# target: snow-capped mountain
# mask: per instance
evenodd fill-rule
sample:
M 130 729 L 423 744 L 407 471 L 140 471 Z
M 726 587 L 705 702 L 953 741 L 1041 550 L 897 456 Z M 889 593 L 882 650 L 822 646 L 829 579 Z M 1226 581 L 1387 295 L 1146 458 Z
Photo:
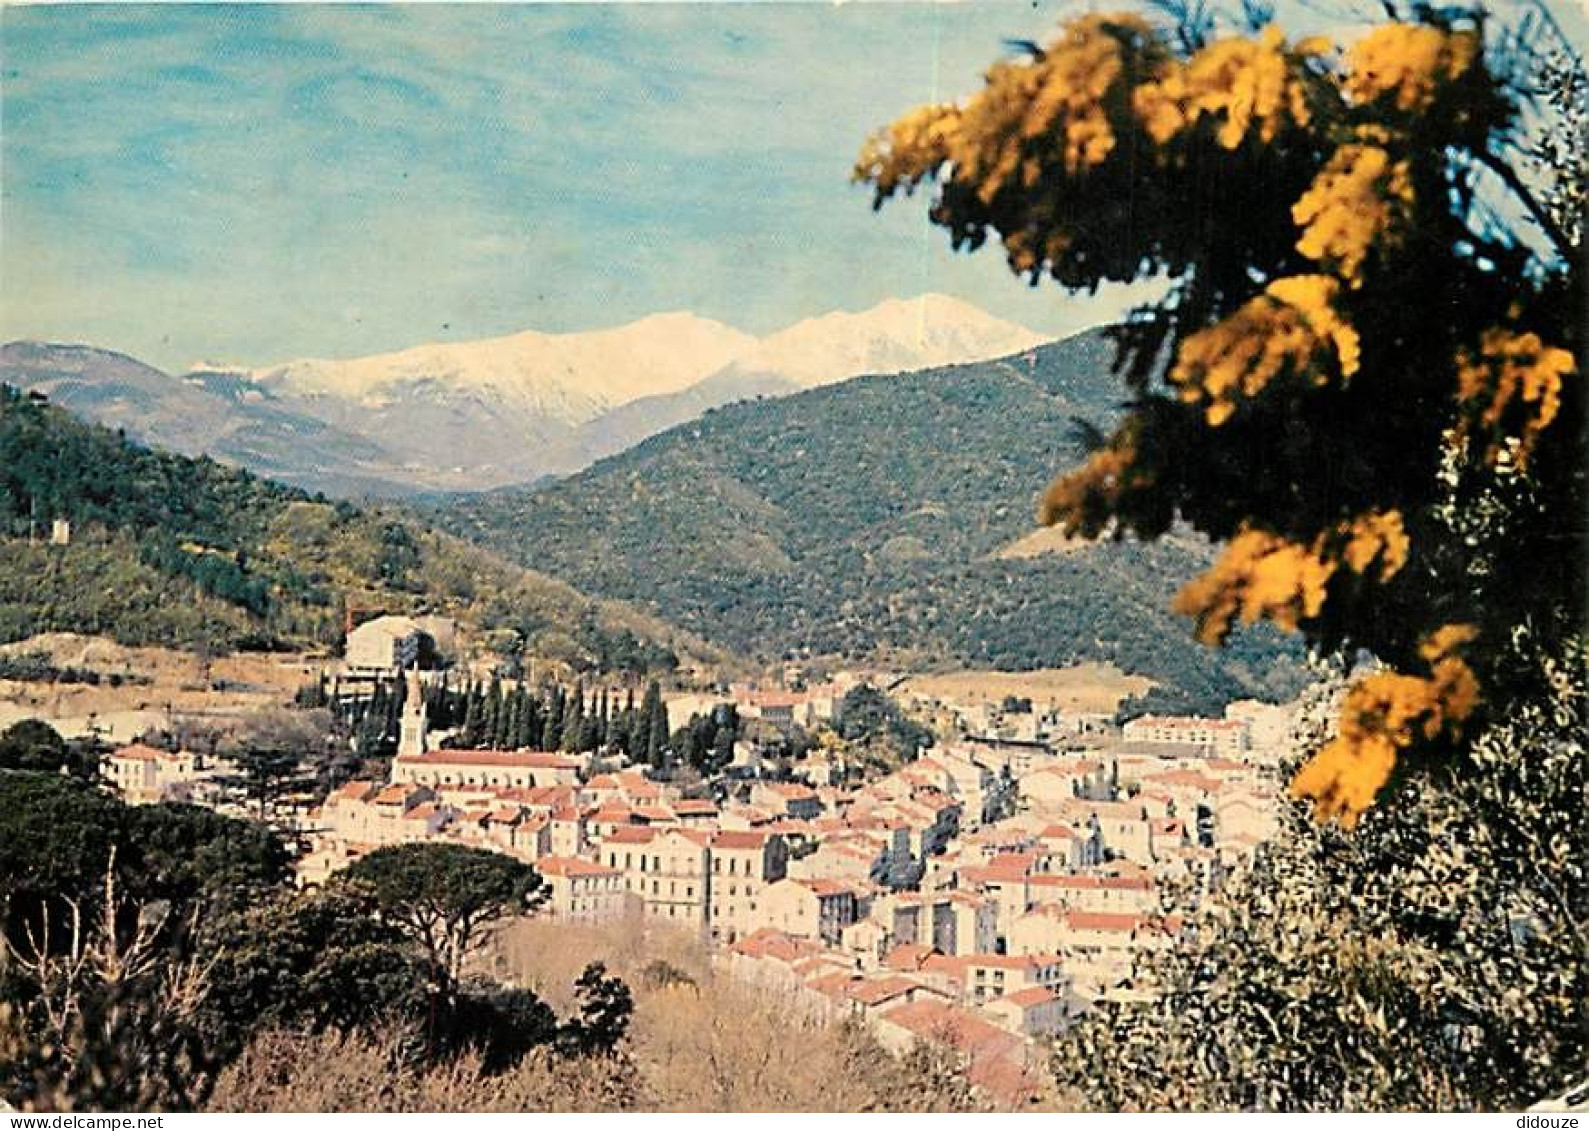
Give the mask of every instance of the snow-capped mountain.
M 927 295 L 855 312 L 832 312 L 760 338 L 692 313 L 662 313 L 610 329 L 573 333 L 527 332 L 488 340 L 422 345 L 390 353 L 341 360 L 305 359 L 252 370 L 207 363 L 180 377 L 84 347 L 13 343 L 0 358 L 0 379 L 49 392 L 91 418 L 189 454 L 207 453 L 316 489 L 382 494 L 488 488 L 571 472 L 717 406 L 750 397 L 777 396 L 866 374 L 885 374 L 1006 356 L 1041 345 L 1043 337 L 952 297 Z
M 496 400 L 527 414 L 573 425 L 592 419 L 607 410 L 643 396 L 676 392 L 708 376 L 756 344 L 756 339 L 724 324 L 685 313 L 663 313 L 611 329 L 582 333 L 549 334 L 532 331 L 481 341 L 420 346 L 393 353 L 346 360 L 301 360 L 253 372 L 254 380 L 269 388 L 302 396 L 334 398 L 373 408 L 384 408 L 416 392 L 425 399 Z
M 893 299 L 860 313 L 838 311 L 805 320 L 769 336 L 732 360 L 732 368 L 740 372 L 779 376 L 808 388 L 862 375 L 902 372 L 1005 356 L 1042 345 L 1047 339 L 1015 324 L 997 318 L 964 301 L 938 294 L 926 294 L 913 299 Z

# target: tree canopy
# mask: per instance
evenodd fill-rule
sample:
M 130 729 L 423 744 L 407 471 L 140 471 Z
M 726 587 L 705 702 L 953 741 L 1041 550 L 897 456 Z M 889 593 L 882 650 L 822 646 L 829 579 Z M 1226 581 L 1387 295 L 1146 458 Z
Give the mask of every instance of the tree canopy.
M 341 874 L 344 882 L 367 886 L 384 919 L 400 928 L 424 948 L 434 976 L 443 988 L 456 984 L 464 962 L 486 928 L 509 915 L 530 909 L 544 895 L 542 880 L 534 868 L 506 855 L 458 845 L 423 842 L 384 847 L 363 857 Z
M 1335 734 L 1292 779 L 1321 815 L 1353 824 L 1400 767 L 1453 762 L 1465 735 L 1545 690 L 1512 669 L 1507 652 L 1519 627 L 1558 640 L 1582 626 L 1583 450 L 1581 234 L 1562 193 L 1545 190 L 1527 123 L 1576 106 L 1540 105 L 1535 60 L 1510 36 L 1491 36 L 1482 13 L 1421 6 L 1340 48 L 1319 37 L 1290 43 L 1274 25 L 1215 38 L 1195 26 L 1174 40 L 1137 15 L 1088 15 L 1067 23 L 1054 42 L 993 66 L 975 96 L 907 113 L 864 148 L 855 175 L 874 188 L 876 204 L 931 183 L 931 219 L 967 250 L 997 237 L 1015 274 L 1079 292 L 1110 282 L 1158 281 L 1163 296 L 1137 309 L 1114 333 L 1129 411 L 1086 464 L 1053 483 L 1041 515 L 1075 535 L 1156 538 L 1181 521 L 1226 544 L 1220 559 L 1175 598 L 1203 641 L 1221 643 L 1237 623 L 1267 620 L 1334 654 L 1367 650 L 1384 665 L 1351 687 Z M 1582 128 L 1556 120 L 1556 172 L 1581 180 Z
M 88 752 L 70 744 L 47 723 L 37 719 L 26 719 L 13 724 L 0 733 L 0 768 L 48 773 L 64 771 L 80 777 L 92 777 L 97 769 L 97 760 Z

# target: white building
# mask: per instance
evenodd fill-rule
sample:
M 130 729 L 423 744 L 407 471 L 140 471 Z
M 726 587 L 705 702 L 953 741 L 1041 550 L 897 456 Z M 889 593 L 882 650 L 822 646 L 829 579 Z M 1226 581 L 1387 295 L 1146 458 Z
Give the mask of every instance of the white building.
M 208 778 L 199 755 L 186 751 L 171 752 L 140 744 L 135 744 L 119 749 L 107 757 L 102 764 L 102 772 L 128 804 L 148 804 L 170 799 L 187 800 L 192 789 Z
M 417 620 L 406 616 L 386 615 L 361 624 L 347 634 L 344 653 L 344 668 L 351 675 L 380 675 L 402 670 L 418 662 L 427 640 L 433 645 L 434 641 Z
M 1122 731 L 1125 742 L 1161 745 L 1180 745 L 1201 746 L 1216 754 L 1236 758 L 1243 758 L 1249 749 L 1248 724 L 1240 719 L 1214 719 L 1186 716 L 1159 716 L 1147 715 L 1126 723 Z
M 536 860 L 536 867 L 550 888 L 546 911 L 554 917 L 576 921 L 599 922 L 619 917 L 625 909 L 626 893 L 623 871 L 578 857 L 550 856 Z
M 541 751 L 441 750 L 420 754 L 401 754 L 393 760 L 391 777 L 394 783 L 417 783 L 441 790 L 466 787 L 528 788 L 577 785 L 582 761 L 577 758 Z

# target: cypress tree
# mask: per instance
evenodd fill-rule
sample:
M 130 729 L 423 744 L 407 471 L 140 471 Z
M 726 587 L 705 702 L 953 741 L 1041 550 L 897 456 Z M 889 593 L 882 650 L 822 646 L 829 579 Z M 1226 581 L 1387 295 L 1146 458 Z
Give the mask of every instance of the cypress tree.
M 500 749 L 513 749 L 516 743 L 519 713 L 522 690 L 517 689 L 505 697 L 503 715 L 499 727 L 499 739 L 496 745 Z
M 617 743 L 624 753 L 632 757 L 638 749 L 638 744 L 635 739 L 635 730 L 636 710 L 633 686 L 629 686 L 625 704 L 618 722 Z
M 646 761 L 654 767 L 659 767 L 663 764 L 664 754 L 668 744 L 667 717 L 658 682 L 654 680 L 648 685 L 641 710 L 642 724 L 644 728 Z
M 500 678 L 493 673 L 483 705 L 481 735 L 481 746 L 488 748 L 494 748 L 499 716 L 502 712 L 502 704 Z
M 519 748 L 532 748 L 536 746 L 539 738 L 535 706 L 535 700 L 522 684 L 518 692 L 518 711 L 514 741 L 515 746 Z
M 482 722 L 480 696 L 477 686 L 471 681 L 464 693 L 465 699 L 465 709 L 462 727 L 462 740 L 466 748 L 478 748 Z
M 565 694 L 561 686 L 556 686 L 553 690 L 547 713 L 541 748 L 548 750 L 556 750 L 560 748 L 562 735 L 562 725 L 565 708 Z
M 566 752 L 573 752 L 579 749 L 584 713 L 584 695 L 582 685 L 577 684 L 573 695 L 566 700 L 562 719 L 560 748 Z

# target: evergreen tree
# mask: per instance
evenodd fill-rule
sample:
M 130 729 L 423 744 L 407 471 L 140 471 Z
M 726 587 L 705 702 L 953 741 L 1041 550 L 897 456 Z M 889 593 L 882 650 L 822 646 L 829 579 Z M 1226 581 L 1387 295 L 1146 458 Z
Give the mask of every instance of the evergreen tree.
M 477 685 L 471 682 L 465 693 L 466 704 L 463 725 L 463 743 L 466 748 L 479 748 L 483 726 L 481 693 Z
M 485 699 L 482 720 L 481 746 L 494 749 L 496 742 L 498 719 L 502 712 L 502 703 L 500 677 L 493 673 Z
M 517 688 L 505 698 L 503 717 L 499 728 L 500 736 L 496 746 L 500 749 L 514 749 L 516 742 L 522 693 L 522 688 Z
M 654 767 L 662 767 L 668 742 L 667 713 L 662 700 L 659 683 L 653 679 L 648 685 L 641 710 L 641 721 L 644 729 L 646 761 Z
M 521 685 L 518 692 L 518 709 L 517 724 L 514 737 L 515 745 L 520 748 L 536 748 L 539 738 L 539 724 L 536 701 L 527 688 Z
M 552 691 L 546 715 L 546 720 L 541 745 L 544 750 L 556 750 L 560 748 L 562 735 L 562 725 L 565 707 L 565 694 L 561 686 L 555 686 Z
M 581 736 L 584 711 L 583 696 L 583 687 L 576 684 L 575 693 L 566 700 L 562 719 L 560 748 L 566 752 L 573 752 L 578 749 Z

